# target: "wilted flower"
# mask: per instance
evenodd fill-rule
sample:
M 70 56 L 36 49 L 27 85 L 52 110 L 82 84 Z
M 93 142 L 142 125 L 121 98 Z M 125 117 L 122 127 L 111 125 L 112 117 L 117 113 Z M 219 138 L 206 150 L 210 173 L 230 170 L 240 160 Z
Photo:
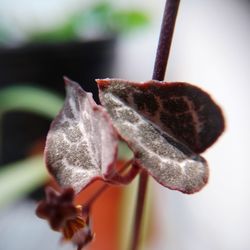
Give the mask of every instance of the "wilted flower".
M 69 240 L 79 248 L 76 249 L 80 250 L 83 247 L 93 239 L 93 234 L 89 225 L 89 217 L 82 212 L 82 206 L 78 205 L 77 207 L 73 202 L 74 198 L 74 189 L 70 188 L 65 189 L 60 192 L 56 191 L 50 187 L 47 187 L 45 190 L 46 195 L 45 200 L 41 201 L 38 205 L 36 212 L 37 216 L 47 220 L 53 230 L 61 232 L 63 235 L 63 240 Z

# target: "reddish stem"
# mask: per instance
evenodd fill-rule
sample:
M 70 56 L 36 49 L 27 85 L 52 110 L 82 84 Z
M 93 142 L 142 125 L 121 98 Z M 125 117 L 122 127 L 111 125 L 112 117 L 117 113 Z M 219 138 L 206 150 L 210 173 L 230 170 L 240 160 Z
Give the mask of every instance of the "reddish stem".
M 121 185 L 126 185 L 130 183 L 136 176 L 139 173 L 140 169 L 139 167 L 133 164 L 134 159 L 129 160 L 119 172 L 115 171 L 112 176 L 111 180 L 109 182 L 110 184 Z M 121 173 L 125 172 L 124 171 L 131 163 L 132 165 L 132 166 L 127 173 L 126 173 L 122 175 Z
M 155 62 L 153 74 L 153 79 L 161 81 L 164 80 L 166 68 L 169 56 L 175 24 L 176 19 L 178 11 L 180 0 L 167 0 L 164 11 L 159 40 L 158 45 Z M 131 248 L 131 250 L 137 250 L 139 246 L 141 233 L 143 214 L 146 195 L 148 183 L 148 175 L 146 171 L 142 171 L 140 175 L 139 181 L 139 185 L 137 193 L 137 199 L 133 230 Z
M 90 208 L 95 201 L 104 191 L 110 187 L 110 185 L 108 184 L 103 184 L 83 205 L 82 208 L 83 213 L 84 213 L 88 214 L 90 209 Z M 124 165 L 115 176 L 119 175 L 119 177 L 122 181 L 123 178 L 127 180 L 129 175 L 131 181 L 131 177 L 134 174 L 138 172 L 139 171 L 133 170 L 136 167 L 132 166 L 132 170 L 129 170 L 129 173 L 124 176 L 118 174 L 122 174 L 129 166 L 133 161 L 133 159 L 132 159 L 128 161 L 124 164 Z M 112 184 L 113 182 L 114 181 L 109 182 Z M 114 184 L 118 184 L 118 183 L 114 182 Z M 135 177 L 134 175 L 133 177 Z
M 131 248 L 131 250 L 137 250 L 139 245 L 141 233 L 141 227 L 143 215 L 145 201 L 148 183 L 148 174 L 146 171 L 142 171 L 140 175 L 139 182 L 137 197 L 137 202 L 135 214 L 133 232 L 133 238 Z

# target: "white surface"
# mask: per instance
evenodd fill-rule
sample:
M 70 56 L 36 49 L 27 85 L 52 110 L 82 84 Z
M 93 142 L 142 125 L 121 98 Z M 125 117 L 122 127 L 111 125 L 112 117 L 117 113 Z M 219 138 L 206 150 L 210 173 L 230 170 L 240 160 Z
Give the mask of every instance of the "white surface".
M 0 250 L 63 250 L 71 250 L 73 249 L 71 244 L 60 244 L 61 234 L 57 232 L 50 230 L 47 222 L 38 218 L 35 214 L 34 210 L 35 211 L 37 204 L 33 202 L 26 201 L 22 201 L 16 203 L 11 206 L 0 211 Z

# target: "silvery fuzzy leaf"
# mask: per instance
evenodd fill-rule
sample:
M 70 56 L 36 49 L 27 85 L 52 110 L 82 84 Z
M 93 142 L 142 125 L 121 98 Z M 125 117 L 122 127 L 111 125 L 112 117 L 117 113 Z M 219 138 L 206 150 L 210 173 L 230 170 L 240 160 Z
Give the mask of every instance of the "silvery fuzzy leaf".
M 47 138 L 45 150 L 45 155 L 46 163 L 50 173 L 54 176 L 57 181 L 62 187 L 72 186 L 77 193 L 96 178 L 108 179 L 110 175 L 112 175 L 117 154 L 117 145 L 118 141 L 117 134 L 113 127 L 109 117 L 102 107 L 97 105 L 94 101 L 91 94 L 86 92 L 75 82 L 65 79 L 66 87 L 66 99 L 63 108 L 54 120 L 51 125 Z
M 196 87 L 186 83 L 165 83 L 156 81 L 152 81 L 144 83 L 137 83 L 116 79 L 105 79 L 103 80 L 96 80 L 99 86 L 101 102 L 109 113 L 115 127 L 121 136 L 128 144 L 134 153 L 136 162 L 147 171 L 161 184 L 171 189 L 178 190 L 185 193 L 193 193 L 198 191 L 207 183 L 209 171 L 205 159 L 195 153 L 203 150 L 209 146 L 218 136 L 222 131 L 224 126 L 222 114 L 218 107 L 205 92 Z M 212 139 L 207 135 L 203 136 L 204 133 L 209 133 L 211 131 L 203 132 L 208 129 L 213 130 L 211 133 Z M 169 116 L 170 121 L 166 118 Z
M 154 80 L 143 83 L 138 83 L 117 79 L 98 80 L 99 88 L 106 93 L 108 92 L 120 100 L 127 106 L 129 106 L 141 115 L 156 125 L 164 132 L 179 140 L 190 148 L 193 152 L 200 153 L 204 151 L 214 143 L 224 130 L 224 120 L 222 112 L 220 108 L 206 92 L 197 87 L 187 83 L 181 82 L 173 82 L 171 83 L 155 81 Z

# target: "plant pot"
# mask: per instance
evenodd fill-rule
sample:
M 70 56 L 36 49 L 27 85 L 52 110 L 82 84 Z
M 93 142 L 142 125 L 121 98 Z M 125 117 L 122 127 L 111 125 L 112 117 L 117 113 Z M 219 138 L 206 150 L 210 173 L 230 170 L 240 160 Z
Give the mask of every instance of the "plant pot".
M 37 44 L 27 44 L 19 47 L 11 48 L 0 48 L 0 88 L 12 85 L 18 85 L 22 84 L 42 87 L 56 92 L 60 94 L 64 94 L 64 85 L 62 77 L 66 76 L 80 83 L 85 90 L 92 92 L 96 101 L 98 102 L 98 92 L 94 79 L 99 78 L 112 77 L 112 68 L 115 56 L 115 49 L 116 39 L 113 37 L 100 40 L 82 42 L 78 41 L 63 43 Z M 35 142 L 40 139 L 44 140 L 51 121 L 33 114 L 21 112 L 12 112 L 5 115 L 2 121 L 2 142 L 0 164 L 6 163 L 20 159 L 26 156 L 32 149 Z
M 41 86 L 56 91 L 60 93 L 64 93 L 64 87 L 62 77 L 66 76 L 80 83 L 87 91 L 91 91 L 94 93 L 94 97 L 97 98 L 97 88 L 93 79 L 100 77 L 104 78 L 112 76 L 112 71 L 113 59 L 115 55 L 115 47 L 116 39 L 114 37 L 106 39 L 89 41 L 84 42 L 75 41 L 64 43 L 32 44 L 27 44 L 19 47 L 11 48 L 0 48 L 0 88 L 12 84 L 29 84 Z

